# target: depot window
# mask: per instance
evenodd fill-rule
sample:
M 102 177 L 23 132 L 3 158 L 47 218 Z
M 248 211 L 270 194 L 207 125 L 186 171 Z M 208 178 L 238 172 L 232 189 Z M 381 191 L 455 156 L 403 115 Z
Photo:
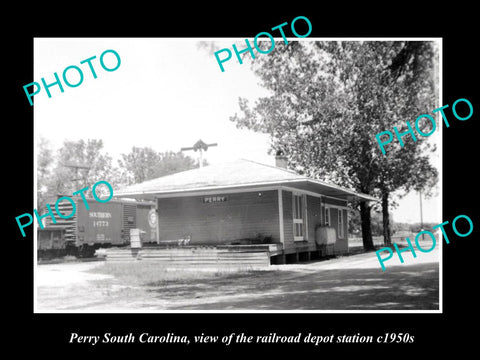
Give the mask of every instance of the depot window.
M 339 238 L 343 238 L 344 236 L 344 226 L 343 211 L 342 209 L 338 209 L 338 236 Z
M 325 216 L 324 223 L 325 226 L 330 226 L 330 209 L 329 207 L 325 207 L 325 213 L 324 211 Z
M 294 241 L 302 241 L 307 239 L 306 230 L 306 196 L 303 194 L 294 194 L 292 199 L 293 205 L 293 225 Z

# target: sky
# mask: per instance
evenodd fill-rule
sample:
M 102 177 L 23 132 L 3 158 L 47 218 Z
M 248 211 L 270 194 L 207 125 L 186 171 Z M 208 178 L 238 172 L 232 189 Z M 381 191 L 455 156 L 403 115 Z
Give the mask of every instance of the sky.
M 47 84 L 55 82 L 54 71 L 60 76 L 64 89 L 63 94 L 57 85 L 50 87 L 51 99 L 43 88 L 34 98 L 34 114 L 35 142 L 40 136 L 49 140 L 53 148 L 59 148 L 64 140 L 103 139 L 104 149 L 116 160 L 123 153 L 128 153 L 132 147 L 150 147 L 157 151 L 179 151 L 181 147 L 191 146 L 200 139 L 207 143 L 218 143 L 217 147 L 210 147 L 204 156 L 210 164 L 243 158 L 274 166 L 274 157 L 268 154 L 269 136 L 238 128 L 228 118 L 239 112 L 238 97 L 248 98 L 251 104 L 259 97 L 269 95 L 259 84 L 259 80 L 251 70 L 249 64 L 240 64 L 233 58 L 224 64 L 225 72 L 221 72 L 212 51 L 197 47 L 197 39 L 175 38 L 35 38 L 34 43 L 34 81 L 40 83 L 43 77 Z M 399 201 L 399 208 L 392 210 L 394 222 L 420 222 L 419 195 L 413 192 Z M 423 217 L 425 222 L 441 222 L 440 200 L 438 196 L 428 200 L 423 199 Z M 84 81 L 77 87 L 65 86 L 62 76 L 64 69 L 72 65 L 78 66 L 83 71 Z M 107 72 L 100 65 L 100 55 L 107 50 L 114 50 L 120 55 L 121 63 L 116 71 Z M 229 47 L 238 39 L 213 39 L 218 49 Z M 116 57 L 111 53 L 106 53 L 104 59 L 106 67 L 113 68 L 116 64 Z M 75 85 L 79 80 L 76 70 L 68 70 L 67 79 Z M 97 76 L 95 80 L 88 66 L 80 61 L 96 56 L 91 62 Z M 187 154 L 193 157 L 198 156 L 193 151 Z M 437 139 L 442 139 L 438 132 Z

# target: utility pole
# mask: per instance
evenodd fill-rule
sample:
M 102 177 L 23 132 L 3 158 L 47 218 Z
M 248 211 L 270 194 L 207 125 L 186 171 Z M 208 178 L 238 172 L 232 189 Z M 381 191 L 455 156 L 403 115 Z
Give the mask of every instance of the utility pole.
M 82 165 L 70 163 L 64 163 L 66 164 L 61 164 L 62 166 L 75 169 L 75 178 L 71 179 L 73 182 L 77 182 L 80 180 L 83 180 L 84 182 L 83 186 L 85 187 L 86 186 L 85 181 L 85 177 L 83 177 L 83 179 L 79 177 L 79 172 L 78 174 L 79 169 L 87 169 L 87 170 L 91 169 L 91 166 L 86 165 Z M 77 187 L 78 187 L 78 183 L 77 183 Z
M 217 143 L 207 144 L 200 139 L 191 147 L 182 147 L 180 151 L 186 151 L 190 150 L 199 151 L 199 167 L 202 168 L 203 166 L 203 151 L 207 151 L 209 147 L 217 146 L 218 144 Z

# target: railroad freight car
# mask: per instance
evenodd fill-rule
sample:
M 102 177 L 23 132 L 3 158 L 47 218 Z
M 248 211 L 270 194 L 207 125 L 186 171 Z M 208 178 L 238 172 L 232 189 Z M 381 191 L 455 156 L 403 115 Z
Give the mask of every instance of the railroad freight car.
M 130 229 L 139 228 L 142 232 L 142 240 L 147 243 L 156 241 L 156 214 L 154 204 L 149 202 L 136 202 L 124 200 L 111 200 L 107 203 L 100 203 L 92 199 L 86 199 L 88 206 L 88 210 L 81 198 L 74 198 L 76 210 L 74 215 L 67 219 L 56 217 L 56 225 L 59 229 L 63 229 L 63 241 L 66 255 L 74 255 L 78 257 L 90 257 L 94 255 L 95 249 L 114 246 L 125 246 L 130 244 Z M 69 202 L 62 202 L 58 204 L 58 211 L 63 214 L 71 214 L 74 206 Z M 48 245 L 47 236 L 55 236 L 47 233 L 41 235 L 43 240 L 38 242 L 38 249 L 44 253 Z M 51 230 L 53 225 L 51 218 L 46 217 L 45 230 Z M 55 245 L 59 249 L 58 234 L 57 233 Z M 52 244 L 52 252 L 55 249 Z
M 38 258 L 46 259 L 60 257 L 66 255 L 65 240 L 65 234 L 66 226 L 56 225 L 50 225 L 41 230 L 38 226 L 37 246 L 37 250 Z

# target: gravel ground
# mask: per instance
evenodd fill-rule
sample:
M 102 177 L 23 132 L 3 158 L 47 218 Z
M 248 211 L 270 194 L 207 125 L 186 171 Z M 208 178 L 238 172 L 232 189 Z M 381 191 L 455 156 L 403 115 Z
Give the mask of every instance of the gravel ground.
M 386 271 L 382 271 L 374 252 L 336 258 L 328 260 L 288 265 L 275 265 L 266 270 L 196 280 L 170 282 L 163 284 L 146 284 L 133 286 L 111 276 L 99 273 L 104 262 L 73 263 L 38 265 L 36 276 L 38 312 L 134 312 L 166 311 L 240 310 L 244 311 L 337 310 L 439 310 L 439 251 L 436 249 L 429 253 L 418 252 L 415 259 L 410 252 L 402 254 L 406 263 L 401 264 L 396 254 L 385 263 Z

